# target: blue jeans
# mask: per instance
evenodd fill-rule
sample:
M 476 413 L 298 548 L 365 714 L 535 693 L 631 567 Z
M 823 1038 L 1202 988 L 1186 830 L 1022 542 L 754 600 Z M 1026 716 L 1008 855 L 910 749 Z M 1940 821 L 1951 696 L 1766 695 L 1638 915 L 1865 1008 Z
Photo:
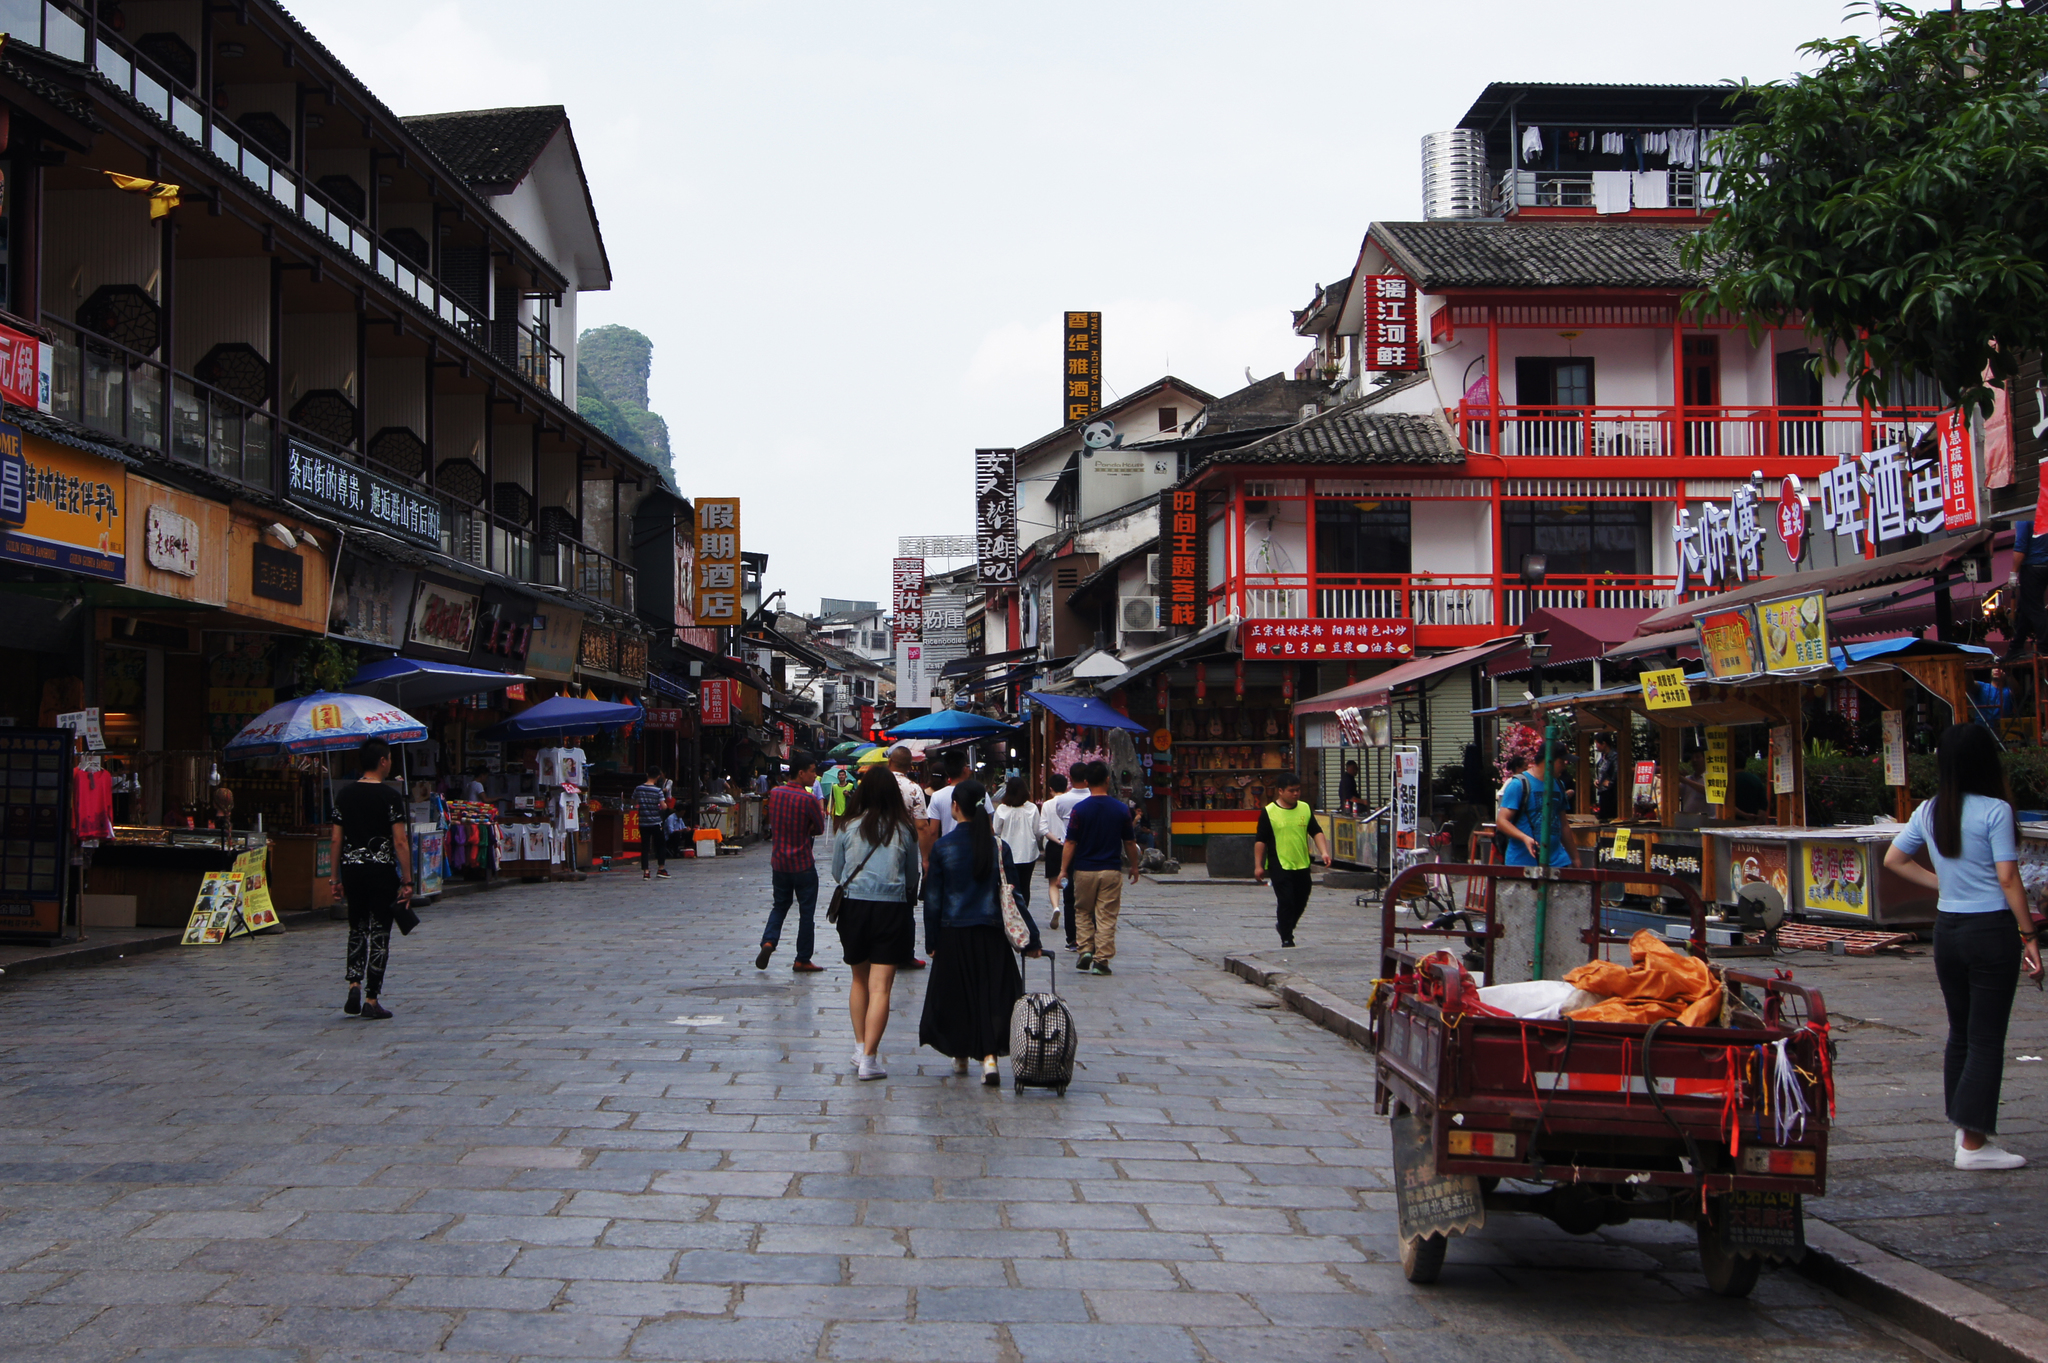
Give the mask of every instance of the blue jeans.
M 813 869 L 799 872 L 772 871 L 772 907 L 763 939 L 765 945 L 779 945 L 781 930 L 794 898 L 800 913 L 796 947 L 796 959 L 805 963 L 811 960 L 815 942 L 815 912 L 819 883 L 818 871 Z

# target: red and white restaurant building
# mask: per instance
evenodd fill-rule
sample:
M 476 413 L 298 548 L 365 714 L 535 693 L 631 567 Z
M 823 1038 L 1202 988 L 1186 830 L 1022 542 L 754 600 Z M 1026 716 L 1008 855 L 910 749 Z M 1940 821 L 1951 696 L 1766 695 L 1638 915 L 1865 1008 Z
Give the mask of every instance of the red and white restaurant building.
M 1292 377 L 1326 385 L 1294 424 L 1233 448 L 1203 451 L 1166 500 L 1200 512 L 1206 603 L 1194 635 L 1115 638 L 1126 671 L 1096 684 L 1130 712 L 1222 746 L 1266 727 L 1256 697 L 1297 700 L 1432 657 L 1444 663 L 1420 690 L 1390 706 L 1394 743 L 1426 740 L 1425 774 L 1458 762 L 1475 735 L 1473 714 L 1504 689 L 1461 651 L 1526 629 L 1574 624 L 1558 637 L 1629 638 L 1633 622 L 1688 598 L 1791 571 L 1777 506 L 1788 476 L 1806 493 L 1810 530 L 1800 572 L 1912 545 L 1945 523 L 1939 464 L 1931 454 L 1864 456 L 1921 439 L 1940 415 L 1938 392 L 1902 383 L 1882 410 L 1857 404 L 1843 375 L 1815 377 L 1809 338 L 1795 325 L 1754 334 L 1735 317 L 1695 317 L 1684 301 L 1702 283 L 1681 252 L 1714 211 L 1714 134 L 1731 121 L 1726 87 L 1545 86 L 1490 85 L 1456 131 L 1424 139 L 1425 219 L 1371 223 L 1352 267 L 1294 316 L 1312 348 Z M 1225 768 L 1215 783 L 1188 779 L 1190 750 L 1174 745 L 1175 834 L 1247 831 L 1265 780 Z M 1165 541 L 1151 581 L 1134 573 L 1119 593 L 1165 592 L 1176 565 Z M 1173 708 L 1227 709 L 1245 696 L 1251 720 L 1167 719 Z M 1338 761 L 1323 760 L 1324 800 L 1335 800 Z M 1275 759 L 1240 749 L 1233 757 L 1265 770 Z M 1182 433 L 1184 444 L 1203 438 L 1199 414 Z

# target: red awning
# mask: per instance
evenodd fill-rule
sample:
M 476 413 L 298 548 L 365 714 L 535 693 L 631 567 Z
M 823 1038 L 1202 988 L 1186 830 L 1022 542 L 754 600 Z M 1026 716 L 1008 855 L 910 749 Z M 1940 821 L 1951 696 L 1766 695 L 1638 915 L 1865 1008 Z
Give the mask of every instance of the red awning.
M 1530 612 L 1522 627 L 1524 632 L 1540 632 L 1551 649 L 1545 666 L 1559 666 L 1602 657 L 1615 645 L 1635 637 L 1637 625 L 1654 611 L 1650 608 L 1545 608 Z M 1531 667 L 1526 648 L 1516 647 L 1496 657 L 1485 665 L 1488 675 L 1499 676 L 1525 671 Z
M 1387 705 L 1396 690 L 1422 683 L 1461 668 L 1478 664 L 1510 648 L 1520 647 L 1520 637 L 1516 634 L 1445 654 L 1414 659 L 1359 683 L 1299 701 L 1293 707 L 1294 716 L 1331 713 L 1350 708 L 1373 708 Z

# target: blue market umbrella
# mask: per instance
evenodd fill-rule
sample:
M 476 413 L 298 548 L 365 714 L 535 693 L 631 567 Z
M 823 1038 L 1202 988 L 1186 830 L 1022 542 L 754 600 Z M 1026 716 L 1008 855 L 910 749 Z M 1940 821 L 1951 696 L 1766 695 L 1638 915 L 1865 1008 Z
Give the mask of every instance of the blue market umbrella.
M 561 696 L 535 705 L 478 733 L 477 737 L 485 741 L 520 740 L 588 733 L 638 722 L 644 717 L 644 710 L 638 704 L 618 704 Z
M 504 673 L 439 662 L 392 657 L 365 664 L 346 684 L 349 691 L 361 691 L 402 702 L 428 704 L 463 695 L 500 690 L 510 685 L 534 680 L 529 675 Z
M 938 741 L 1012 736 L 1020 732 L 1016 727 L 964 711 L 949 709 L 910 720 L 889 730 L 889 738 L 918 738 Z
M 391 704 L 373 697 L 337 692 L 320 692 L 282 702 L 255 718 L 227 743 L 222 753 L 227 760 L 351 749 L 374 737 L 397 745 L 425 740 L 428 731 L 420 721 Z

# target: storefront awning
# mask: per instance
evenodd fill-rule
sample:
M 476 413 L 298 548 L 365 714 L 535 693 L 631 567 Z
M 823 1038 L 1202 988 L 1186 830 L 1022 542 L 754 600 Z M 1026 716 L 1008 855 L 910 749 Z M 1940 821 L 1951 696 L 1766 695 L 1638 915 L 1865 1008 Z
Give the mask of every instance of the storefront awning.
M 1035 659 L 1038 653 L 1037 647 L 1033 646 L 999 653 L 978 655 L 949 661 L 942 667 L 941 676 L 947 678 L 968 675 L 994 665 L 1013 662 L 1029 658 Z
M 584 700 L 563 695 L 540 703 L 478 733 L 477 737 L 486 741 L 518 740 L 597 732 L 642 720 L 644 712 L 641 706 Z
M 1414 659 L 1361 682 L 1297 702 L 1292 709 L 1295 716 L 1335 713 L 1347 709 L 1370 709 L 1387 705 L 1396 691 L 1487 660 L 1522 644 L 1517 634 L 1437 656 Z
M 1026 698 L 1043 707 L 1069 725 L 1123 730 L 1150 735 L 1151 727 L 1128 717 L 1102 701 L 1089 697 L 1031 691 L 1024 693 Z
M 1227 620 L 1207 627 L 1190 636 L 1168 642 L 1152 651 L 1126 660 L 1126 671 L 1097 683 L 1096 690 L 1104 694 L 1130 684 L 1162 667 L 1212 651 L 1219 653 L 1228 651 L 1228 638 L 1240 622 Z
M 1611 647 L 1634 637 L 1638 623 L 1654 612 L 1646 608 L 1546 608 L 1531 611 L 1522 625 L 1523 633 L 1540 633 L 1550 650 L 1545 667 L 1562 666 L 1603 657 Z M 1526 648 L 1513 648 L 1486 663 L 1488 676 L 1505 676 L 1530 670 L 1531 665 Z

